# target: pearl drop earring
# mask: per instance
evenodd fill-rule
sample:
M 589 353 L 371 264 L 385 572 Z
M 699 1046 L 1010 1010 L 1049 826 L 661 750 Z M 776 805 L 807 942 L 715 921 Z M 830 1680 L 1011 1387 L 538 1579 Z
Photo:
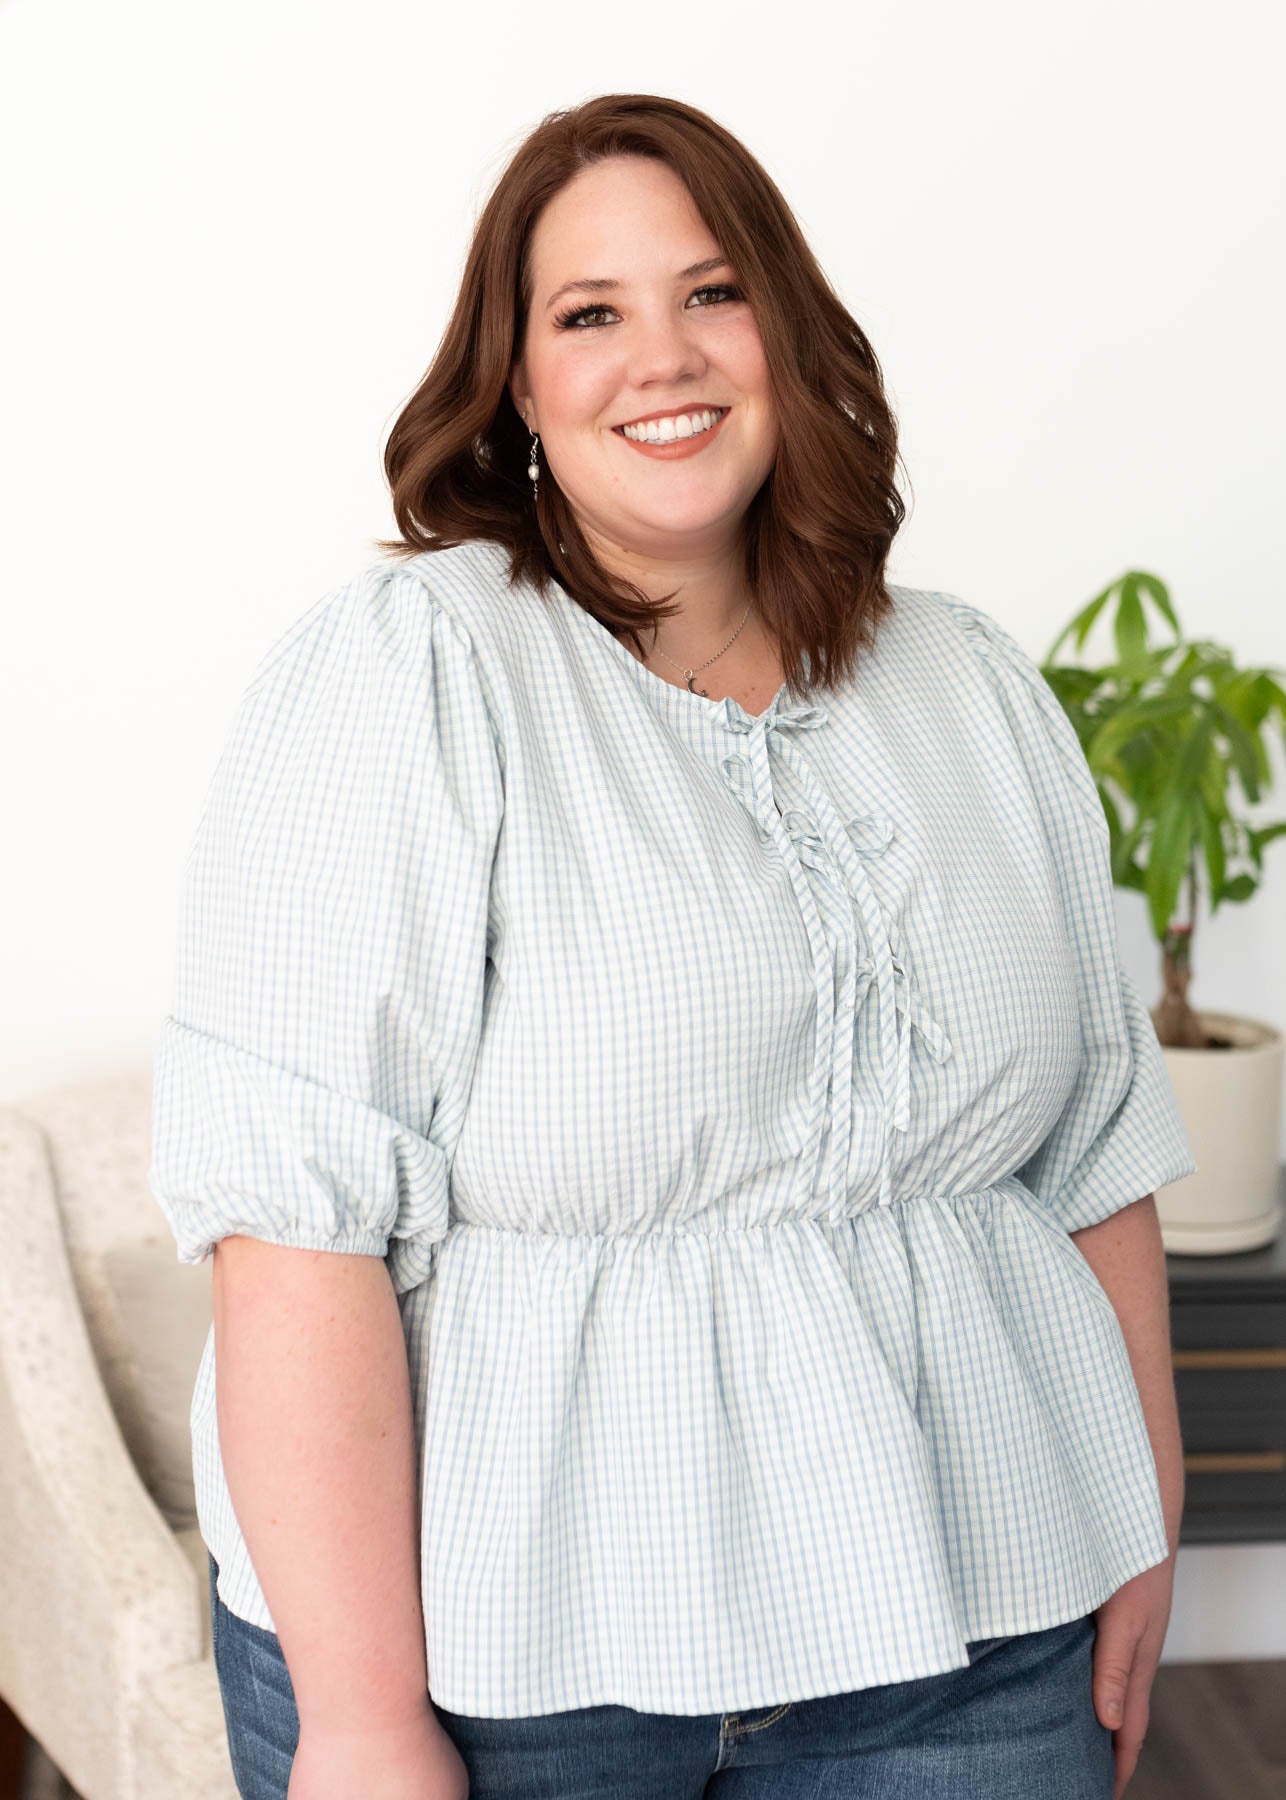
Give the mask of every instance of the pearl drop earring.
M 535 432 L 531 433 L 532 440 L 528 470 L 529 477 L 533 484 L 532 493 L 534 503 L 538 496 L 539 467 L 537 458 L 538 436 Z

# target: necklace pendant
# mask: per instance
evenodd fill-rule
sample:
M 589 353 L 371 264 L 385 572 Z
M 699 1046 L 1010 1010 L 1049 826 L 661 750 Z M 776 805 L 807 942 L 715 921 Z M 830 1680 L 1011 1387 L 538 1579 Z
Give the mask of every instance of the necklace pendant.
M 702 689 L 698 690 L 695 685 L 695 671 L 690 669 L 684 671 L 687 682 L 688 692 L 699 693 L 704 697 L 708 697 L 708 690 Z

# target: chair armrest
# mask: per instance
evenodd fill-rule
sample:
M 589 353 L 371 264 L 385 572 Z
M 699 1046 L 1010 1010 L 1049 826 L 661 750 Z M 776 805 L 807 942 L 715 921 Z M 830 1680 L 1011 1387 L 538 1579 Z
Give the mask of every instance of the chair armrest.
M 183 1550 L 137 1473 L 102 1383 L 68 1261 L 47 1141 L 36 1122 L 13 1107 L 0 1107 L 0 1396 L 0 1618 L 0 1694 L 88 1800 L 126 1790 L 131 1754 L 129 1725 L 150 1680 L 202 1656 L 204 1596 Z
M 135 1723 L 134 1739 L 137 1792 L 141 1800 L 235 1800 L 238 1791 L 232 1771 L 222 1701 L 211 1657 L 161 1673 L 149 1682 L 144 1704 Z

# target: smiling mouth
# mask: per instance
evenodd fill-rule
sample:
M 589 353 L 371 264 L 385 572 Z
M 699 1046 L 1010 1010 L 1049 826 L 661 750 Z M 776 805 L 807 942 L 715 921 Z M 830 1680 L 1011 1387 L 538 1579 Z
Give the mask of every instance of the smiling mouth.
M 679 432 L 673 418 L 667 415 L 664 422 L 667 428 L 674 423 L 674 429 L 662 436 L 657 427 L 657 437 L 634 436 L 635 425 L 614 425 L 611 430 L 649 463 L 682 463 L 714 444 L 732 407 L 703 407 L 676 415 L 688 425 L 699 425 L 698 429 Z
M 613 431 L 634 443 L 660 445 L 684 443 L 707 434 L 720 423 L 730 409 L 725 408 L 695 408 L 689 413 L 669 415 L 662 419 L 613 427 Z

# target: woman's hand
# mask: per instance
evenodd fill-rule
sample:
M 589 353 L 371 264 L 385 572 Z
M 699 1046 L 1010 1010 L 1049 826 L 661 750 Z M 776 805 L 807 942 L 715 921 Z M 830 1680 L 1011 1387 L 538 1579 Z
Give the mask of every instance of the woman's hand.
M 468 1800 L 469 1786 L 466 1765 L 450 1736 L 429 1705 L 422 1713 L 401 1722 L 384 1722 L 365 1730 L 339 1730 L 320 1725 L 301 1728 L 287 1791 L 287 1800 L 351 1800 L 359 1794 L 363 1800 Z
M 1173 1551 L 1166 1561 L 1142 1572 L 1115 1591 L 1095 1613 L 1097 1632 L 1093 1655 L 1092 1693 L 1096 1716 L 1113 1733 L 1116 1768 L 1112 1800 L 1119 1800 L 1133 1774 L 1149 1722 L 1151 1688 L 1168 1624 L 1171 1608 L 1175 1560 Z

